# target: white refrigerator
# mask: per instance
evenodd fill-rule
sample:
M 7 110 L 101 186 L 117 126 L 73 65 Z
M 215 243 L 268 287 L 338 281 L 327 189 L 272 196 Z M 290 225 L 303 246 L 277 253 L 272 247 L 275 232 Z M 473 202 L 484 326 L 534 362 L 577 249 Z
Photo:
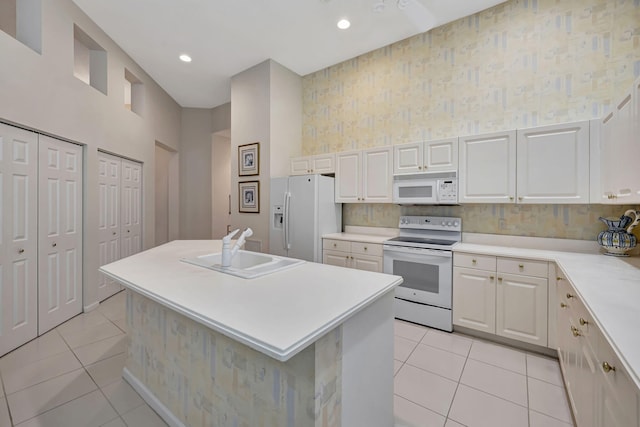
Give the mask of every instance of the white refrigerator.
M 322 263 L 322 234 L 341 232 L 342 222 L 342 205 L 334 202 L 334 178 L 320 175 L 301 175 L 288 177 L 275 178 L 271 179 L 270 194 L 271 205 L 270 210 L 270 221 L 269 250 L 273 254 Z

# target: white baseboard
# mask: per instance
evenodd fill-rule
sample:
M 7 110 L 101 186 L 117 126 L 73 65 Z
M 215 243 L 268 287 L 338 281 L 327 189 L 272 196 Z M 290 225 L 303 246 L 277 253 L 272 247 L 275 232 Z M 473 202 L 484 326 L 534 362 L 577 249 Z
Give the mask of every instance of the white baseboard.
M 123 379 L 133 387 L 143 399 L 170 427 L 188 427 L 177 418 L 147 387 L 139 380 L 125 367 L 123 370 Z
M 99 301 L 97 301 L 93 303 L 83 307 L 84 313 L 89 312 L 95 309 L 100 305 Z

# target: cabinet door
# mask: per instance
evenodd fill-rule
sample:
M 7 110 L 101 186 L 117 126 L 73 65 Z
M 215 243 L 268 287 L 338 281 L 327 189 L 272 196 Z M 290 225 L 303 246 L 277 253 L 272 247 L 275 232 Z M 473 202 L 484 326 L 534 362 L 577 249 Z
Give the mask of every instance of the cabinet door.
M 547 126 L 528 129 L 517 130 L 517 193 L 518 203 L 544 203 L 585 204 L 589 203 L 589 121 Z
M 335 193 L 335 203 L 356 203 L 361 201 L 361 178 L 362 174 L 361 165 L 362 153 L 358 151 L 354 152 L 337 153 L 336 160 Z
M 546 347 L 547 343 L 547 295 L 548 287 L 546 278 L 534 277 L 502 273 L 498 272 L 497 291 L 496 331 L 498 335 Z
M 323 264 L 325 264 L 343 267 L 350 267 L 350 257 L 349 253 L 338 251 L 327 250 L 323 250 Z
M 331 154 L 317 155 L 312 157 L 311 173 L 318 174 L 329 174 L 335 172 L 335 154 Z
M 609 167 L 605 173 L 612 173 L 613 188 L 615 195 L 614 202 L 617 204 L 626 204 L 638 200 L 637 194 L 632 194 L 632 187 L 636 189 L 639 184 L 631 182 L 638 167 L 637 163 L 638 159 L 633 157 L 632 148 L 638 136 L 633 134 L 635 126 L 634 119 L 633 93 L 630 91 L 624 95 L 619 103 L 615 107 L 614 115 L 616 116 L 612 134 L 613 147 L 605 145 L 604 150 L 612 150 L 613 155 L 608 157 Z
M 493 272 L 471 269 L 455 267 L 453 271 L 453 324 L 493 334 L 495 333 L 496 295 L 495 276 Z
M 516 183 L 516 131 L 507 131 L 507 132 L 487 134 L 478 136 L 460 137 L 459 142 L 460 155 L 459 174 L 459 203 L 515 203 Z
M 351 254 L 351 267 L 356 269 L 375 272 L 382 272 L 383 270 L 382 257 L 358 254 Z
M 394 146 L 393 160 L 394 164 L 393 171 L 394 174 L 407 174 L 423 172 L 423 142 L 418 142 L 414 143 L 404 144 Z
M 600 121 L 600 136 L 599 140 L 600 148 L 600 173 L 601 179 L 600 181 L 602 193 L 602 198 L 600 202 L 608 204 L 613 203 L 616 192 L 614 188 L 615 181 L 614 176 L 616 169 L 612 170 L 615 154 L 614 148 L 617 142 L 613 140 L 613 128 L 615 127 L 616 117 L 615 112 L 610 112 Z
M 458 171 L 458 138 L 451 138 L 453 139 L 448 139 L 424 142 L 424 158 L 423 162 L 424 166 L 424 171 L 430 172 L 451 171 Z
M 300 175 L 309 174 L 311 169 L 311 157 L 305 157 L 292 158 L 290 161 L 290 175 Z
M 392 147 L 386 148 L 378 148 L 363 151 L 362 156 L 363 171 L 362 188 L 362 200 L 369 203 L 392 203 L 392 185 L 393 181 L 392 170 L 393 162 L 392 158 L 393 154 Z
M 0 123 L 0 307 L 0 356 L 16 348 L 37 336 L 37 289 L 37 234 L 38 230 L 37 201 L 38 185 L 37 181 L 38 165 L 37 134 L 18 128 Z
M 39 254 L 38 267 L 39 275 L 38 298 L 38 331 L 40 335 L 82 312 L 82 237 L 83 223 L 82 218 L 83 158 L 81 146 L 39 135 Z

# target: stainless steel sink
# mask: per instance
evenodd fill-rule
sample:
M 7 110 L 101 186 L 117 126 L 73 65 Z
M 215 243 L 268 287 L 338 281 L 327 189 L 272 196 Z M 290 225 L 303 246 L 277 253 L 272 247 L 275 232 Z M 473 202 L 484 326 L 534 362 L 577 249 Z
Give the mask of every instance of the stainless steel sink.
M 204 255 L 198 257 L 181 259 L 181 261 L 227 274 L 247 279 L 254 278 L 270 274 L 305 263 L 307 261 L 254 252 L 239 250 L 233 258 L 230 267 L 221 267 L 221 253 L 216 253 Z

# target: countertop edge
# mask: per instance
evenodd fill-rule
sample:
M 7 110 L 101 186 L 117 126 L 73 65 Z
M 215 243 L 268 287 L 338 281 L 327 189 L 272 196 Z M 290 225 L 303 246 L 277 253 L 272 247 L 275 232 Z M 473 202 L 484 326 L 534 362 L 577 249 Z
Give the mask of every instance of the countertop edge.
M 397 279 L 349 310 L 345 312 L 340 316 L 336 317 L 289 347 L 284 349 L 278 348 L 261 341 L 253 339 L 247 335 L 219 323 L 208 317 L 199 314 L 180 305 L 176 304 L 126 280 L 99 267 L 100 272 L 120 283 L 124 286 L 154 301 L 209 328 L 279 361 L 286 362 L 325 334 L 344 322 L 388 292 L 402 283 L 402 279 Z

